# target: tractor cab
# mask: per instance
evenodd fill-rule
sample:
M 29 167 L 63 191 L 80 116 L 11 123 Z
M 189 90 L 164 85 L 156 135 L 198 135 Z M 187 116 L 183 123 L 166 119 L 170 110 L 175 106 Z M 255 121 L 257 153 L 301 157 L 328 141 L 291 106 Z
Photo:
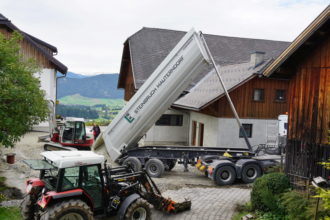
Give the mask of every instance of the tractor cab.
M 61 145 L 66 146 L 75 147 L 79 149 L 89 149 L 89 148 L 93 143 L 93 138 L 88 136 L 87 137 L 84 120 L 81 118 L 67 118 L 63 124 L 59 127 L 59 141 Z
M 101 165 L 104 161 L 104 156 L 96 154 L 90 151 L 47 151 L 40 154 L 45 158 L 42 160 L 25 160 L 24 162 L 34 170 L 40 170 L 40 174 L 39 179 L 31 179 L 27 181 L 27 192 L 37 185 L 43 187 L 42 192 L 42 197 L 37 202 L 40 207 L 44 208 L 56 200 L 65 198 L 69 196 L 72 197 L 78 197 L 87 203 L 91 207 L 93 207 L 93 211 L 102 210 L 104 205 L 102 196 L 104 190 L 103 186 L 104 186 L 101 169 Z

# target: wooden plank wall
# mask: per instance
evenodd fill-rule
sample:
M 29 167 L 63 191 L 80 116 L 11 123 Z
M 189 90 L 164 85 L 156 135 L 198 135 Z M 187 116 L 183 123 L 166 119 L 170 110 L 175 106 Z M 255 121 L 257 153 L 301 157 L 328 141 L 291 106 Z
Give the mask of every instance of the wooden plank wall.
M 244 118 L 274 119 L 276 119 L 279 114 L 285 114 L 288 110 L 288 106 L 287 99 L 286 97 L 286 101 L 282 102 L 275 101 L 275 97 L 276 89 L 288 90 L 289 81 L 285 80 L 258 78 L 256 77 L 239 87 L 229 93 L 238 113 L 239 117 Z M 223 97 L 206 107 L 199 112 L 217 117 L 226 117 L 230 118 L 234 117 L 226 97 Z M 253 91 L 258 88 L 259 89 L 264 89 L 265 93 L 264 101 L 261 102 L 253 101 Z
M 24 38 L 21 43 L 21 49 L 20 53 L 22 54 L 24 59 L 28 59 L 32 58 L 36 60 L 38 64 L 41 68 L 54 68 L 54 67 L 49 61 L 44 54 L 43 54 L 39 51 L 26 40 Z M 12 34 L 11 33 L 8 29 L 3 26 L 0 26 L 0 33 L 8 37 Z
M 289 122 L 288 139 L 294 139 L 309 143 L 326 144 L 328 143 L 328 135 L 330 115 L 330 36 L 328 36 L 326 40 L 316 47 L 314 49 L 306 58 L 301 61 L 289 85 Z
M 132 70 L 131 61 L 129 61 L 129 63 L 127 65 L 127 70 L 125 75 L 126 79 L 124 79 L 125 86 L 123 87 L 125 88 L 124 99 L 125 101 L 129 101 L 131 98 L 135 93 L 135 88 L 133 75 Z
M 330 157 L 330 145 L 323 145 L 312 143 L 304 143 L 298 140 L 289 140 L 286 148 L 285 171 L 288 176 L 293 184 L 296 185 L 300 182 L 301 179 L 305 179 L 310 180 L 311 177 L 321 176 L 327 178 L 330 174 L 330 170 L 327 170 L 324 166 L 320 165 L 320 162 L 326 162 Z

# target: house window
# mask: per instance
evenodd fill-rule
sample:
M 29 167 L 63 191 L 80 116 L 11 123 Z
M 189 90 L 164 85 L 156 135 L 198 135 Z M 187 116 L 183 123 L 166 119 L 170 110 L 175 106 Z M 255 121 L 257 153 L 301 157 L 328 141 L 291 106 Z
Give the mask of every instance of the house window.
M 155 124 L 157 125 L 155 126 L 182 126 L 183 124 L 183 115 L 166 114 L 163 114 L 158 120 Z
M 276 90 L 275 99 L 275 101 L 285 101 L 286 99 L 286 91 L 281 89 L 277 89 L 279 90 Z
M 256 101 L 264 101 L 264 89 L 254 89 L 253 96 L 253 100 Z
M 242 126 L 244 129 L 248 138 L 251 138 L 252 136 L 252 124 L 242 124 Z M 239 132 L 239 137 L 242 138 L 244 137 L 243 132 L 241 129 Z

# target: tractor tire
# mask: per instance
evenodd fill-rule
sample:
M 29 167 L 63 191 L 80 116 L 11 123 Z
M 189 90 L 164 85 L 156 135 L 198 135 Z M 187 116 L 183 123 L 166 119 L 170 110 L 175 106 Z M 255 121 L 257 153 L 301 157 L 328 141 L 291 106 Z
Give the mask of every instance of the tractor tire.
M 255 181 L 257 178 L 261 176 L 261 169 L 259 165 L 255 164 L 248 164 L 244 166 L 242 170 L 242 174 L 241 174 L 243 182 L 247 183 L 251 183 Z
M 50 207 L 48 207 L 41 217 L 40 220 L 69 220 L 73 219 L 80 220 L 93 220 L 93 214 L 89 206 L 84 202 L 80 200 L 74 199 L 70 199 L 72 200 L 63 201 Z
M 234 168 L 230 166 L 222 166 L 216 170 L 215 177 L 215 181 L 217 185 L 231 185 L 236 179 L 236 172 Z
M 144 200 L 145 199 L 140 198 L 136 200 L 128 207 L 128 208 L 125 214 L 125 215 L 124 219 L 127 220 L 150 220 L 151 218 L 151 212 L 149 204 Z
M 142 165 L 140 160 L 136 157 L 128 157 L 128 158 L 124 160 L 123 165 L 130 165 L 135 172 L 141 171 L 142 169 Z
M 28 194 L 24 197 L 24 198 L 21 204 L 21 211 L 22 219 L 25 220 L 33 220 L 35 215 L 34 205 L 35 201 L 33 199 L 32 195 Z
M 165 168 L 163 162 L 161 160 L 154 158 L 155 159 L 151 159 L 146 162 L 145 167 L 146 172 L 152 177 L 160 177 L 164 172 Z
M 177 162 L 177 160 L 175 159 L 168 159 L 170 160 L 166 160 L 167 166 L 165 168 L 166 171 L 171 171 L 175 166 Z
M 170 171 L 174 168 L 176 164 L 176 160 L 171 160 L 168 166 L 168 171 Z

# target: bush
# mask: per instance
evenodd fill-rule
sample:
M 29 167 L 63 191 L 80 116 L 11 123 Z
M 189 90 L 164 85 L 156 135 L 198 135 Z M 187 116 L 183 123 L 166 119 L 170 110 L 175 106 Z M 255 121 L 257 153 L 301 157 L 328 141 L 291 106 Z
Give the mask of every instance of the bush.
M 290 183 L 288 178 L 282 173 L 271 173 L 263 176 L 259 178 L 254 182 L 251 194 L 251 200 L 252 208 L 259 211 L 266 212 L 272 212 L 280 214 L 284 212 L 283 208 L 280 203 L 280 194 L 286 191 L 290 188 Z
M 260 220 L 288 220 L 287 216 L 286 216 L 283 214 L 276 214 L 269 212 L 265 213 L 260 214 L 259 218 L 257 219 Z
M 309 200 L 300 193 L 296 191 L 288 191 L 290 192 L 283 193 L 281 197 L 281 203 L 283 207 L 285 207 L 286 214 L 289 220 L 290 219 L 294 219 L 305 220 L 312 219 L 312 215 L 313 213 L 308 208 L 312 206 L 309 201 Z

